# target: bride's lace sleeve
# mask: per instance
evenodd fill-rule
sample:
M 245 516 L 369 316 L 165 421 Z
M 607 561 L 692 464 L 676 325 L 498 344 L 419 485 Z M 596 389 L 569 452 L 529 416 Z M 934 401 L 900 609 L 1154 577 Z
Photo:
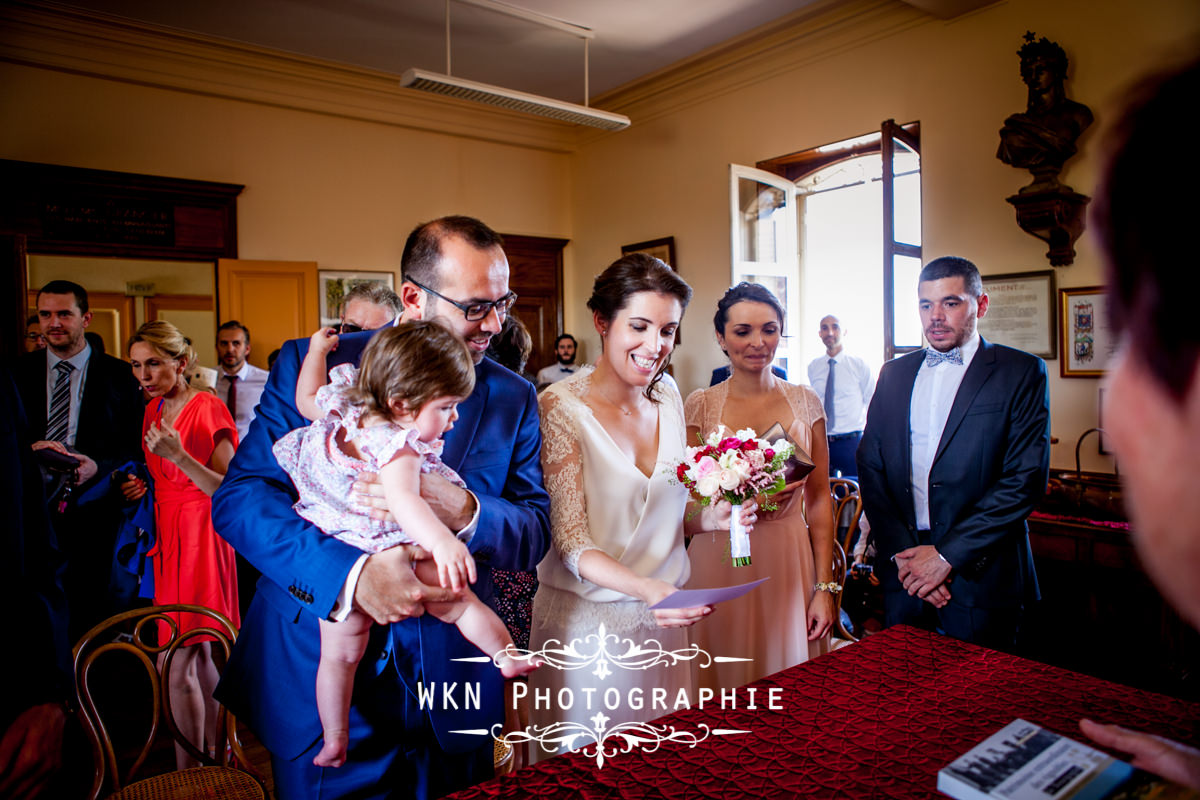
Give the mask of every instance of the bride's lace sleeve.
M 545 485 L 550 497 L 550 519 L 553 546 L 566 568 L 579 579 L 578 561 L 581 554 L 588 550 L 601 550 L 593 542 L 588 528 L 586 500 L 583 484 L 580 432 L 574 414 L 579 413 L 579 409 L 572 409 L 573 402 L 547 389 L 539 398 L 542 440 L 541 460 Z

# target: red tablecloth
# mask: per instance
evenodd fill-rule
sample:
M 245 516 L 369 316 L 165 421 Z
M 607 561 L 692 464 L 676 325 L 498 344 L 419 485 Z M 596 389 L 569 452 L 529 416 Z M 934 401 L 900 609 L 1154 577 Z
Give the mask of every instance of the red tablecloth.
M 770 686 L 782 687 L 782 710 L 686 709 L 657 721 L 693 731 L 702 723 L 717 728 L 749 730 L 747 734 L 707 738 L 693 748 L 667 741 L 655 753 L 637 749 L 605 760 L 603 767 L 580 753 L 565 754 L 451 796 L 455 798 L 745 798 L 936 798 L 936 773 L 942 766 L 1018 716 L 1078 740 L 1083 738 L 1076 725 L 1081 716 L 1147 730 L 1194 744 L 1199 739 L 1200 705 L 1132 688 L 990 650 L 901 625 L 825 656 L 758 681 L 760 698 Z

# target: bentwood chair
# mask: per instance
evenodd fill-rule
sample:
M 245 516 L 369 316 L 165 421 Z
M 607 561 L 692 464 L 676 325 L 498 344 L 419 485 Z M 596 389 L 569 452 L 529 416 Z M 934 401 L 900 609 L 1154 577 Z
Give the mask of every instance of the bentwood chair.
M 836 649 L 847 644 L 859 641 L 847 627 L 842 608 L 842 596 L 840 592 L 834 595 L 835 608 L 834 623 L 831 633 L 831 649 Z M 833 551 L 833 579 L 837 583 L 845 587 L 847 576 L 847 565 L 846 554 L 836 542 Z
M 847 583 L 848 569 L 862 514 L 862 502 L 859 487 L 855 480 L 843 478 L 830 478 L 830 487 L 833 503 L 833 512 L 835 531 L 834 564 L 835 579 L 844 587 Z M 842 609 L 843 594 L 837 594 L 836 599 L 836 612 L 833 640 L 835 648 L 859 640 L 851 631 L 850 618 Z
M 858 535 L 863 506 L 859 486 L 855 480 L 843 478 L 830 478 L 830 487 L 834 505 L 835 536 L 848 559 L 852 558 L 855 542 Z
M 250 765 L 237 737 L 234 716 L 219 706 L 217 739 L 209 756 L 208 749 L 190 741 L 178 730 L 171 708 L 169 677 L 180 648 L 210 638 L 215 659 L 223 665 L 237 633 L 229 619 L 218 612 L 196 605 L 150 606 L 117 614 L 89 630 L 74 647 L 75 685 L 78 707 L 93 755 L 94 771 L 90 799 L 105 797 L 126 800 L 209 797 L 262 800 L 268 796 L 262 778 L 233 765 Z M 173 769 L 176 760 L 173 743 L 180 745 L 203 764 L 199 767 L 136 779 L 149 761 L 167 761 Z M 165 612 L 186 612 L 205 616 L 204 627 L 181 634 L 175 621 Z M 158 654 L 164 654 L 161 672 L 157 666 Z

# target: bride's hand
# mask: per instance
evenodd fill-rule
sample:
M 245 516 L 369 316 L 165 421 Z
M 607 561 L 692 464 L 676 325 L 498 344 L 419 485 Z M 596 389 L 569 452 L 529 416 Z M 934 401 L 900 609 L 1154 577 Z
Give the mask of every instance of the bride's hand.
M 729 531 L 732 506 L 727 500 L 722 499 L 701 509 L 700 515 L 703 531 Z M 757 519 L 758 504 L 752 500 L 741 506 L 741 521 L 748 534 L 752 531 Z
M 691 626 L 713 612 L 712 606 L 700 606 L 688 608 L 656 609 L 651 611 L 659 627 L 667 628 Z M 640 597 L 648 606 L 652 606 L 677 591 L 676 587 L 664 581 L 648 579 Z

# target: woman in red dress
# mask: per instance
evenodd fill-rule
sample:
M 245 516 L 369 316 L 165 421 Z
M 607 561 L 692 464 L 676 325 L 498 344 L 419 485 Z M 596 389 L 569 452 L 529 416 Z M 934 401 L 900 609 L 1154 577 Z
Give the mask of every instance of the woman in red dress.
M 215 533 L 211 520 L 211 497 L 222 481 L 237 444 L 237 429 L 226 407 L 213 395 L 190 386 L 183 375 L 195 360 L 195 353 L 182 333 L 168 322 L 154 321 L 144 324 L 130 340 L 129 354 L 134 372 L 149 400 L 143 422 L 144 448 L 148 468 L 154 482 L 156 542 L 152 552 L 155 604 L 186 603 L 216 609 L 240 627 L 235 557 L 232 547 Z M 212 695 L 219 675 L 211 654 L 211 642 L 197 638 L 177 653 L 169 688 L 178 726 L 198 748 L 215 742 L 217 705 Z M 203 618 L 197 615 L 174 615 L 182 633 L 203 626 Z M 183 769 L 200 764 L 177 746 L 177 767 Z M 133 498 L 145 492 L 145 487 L 135 487 L 126 493 Z

